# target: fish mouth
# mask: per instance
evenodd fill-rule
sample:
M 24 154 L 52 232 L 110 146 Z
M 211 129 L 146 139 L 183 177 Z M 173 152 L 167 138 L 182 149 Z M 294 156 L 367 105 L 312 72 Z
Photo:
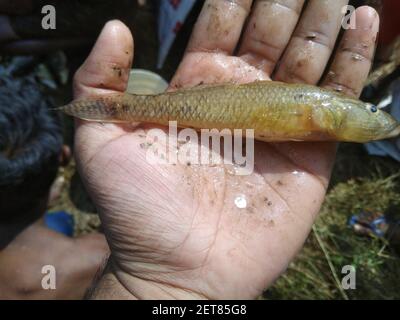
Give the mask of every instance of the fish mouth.
M 398 123 L 397 123 L 393 126 L 395 127 L 381 138 L 383 139 L 394 138 L 400 135 L 400 124 Z

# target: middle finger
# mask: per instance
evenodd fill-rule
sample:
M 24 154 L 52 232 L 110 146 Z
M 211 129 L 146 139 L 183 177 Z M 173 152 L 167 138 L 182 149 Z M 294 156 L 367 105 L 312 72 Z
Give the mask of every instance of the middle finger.
M 243 36 L 243 40 L 239 52 L 240 57 L 252 65 L 264 71 L 270 76 L 275 66 L 291 37 L 300 15 L 305 0 L 257 0 Z

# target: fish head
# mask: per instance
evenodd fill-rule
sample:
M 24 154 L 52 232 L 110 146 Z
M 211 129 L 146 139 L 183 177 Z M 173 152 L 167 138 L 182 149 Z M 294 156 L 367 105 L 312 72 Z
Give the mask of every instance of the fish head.
M 340 121 L 337 121 L 336 136 L 340 141 L 365 142 L 390 138 L 398 136 L 400 133 L 400 125 L 398 121 L 389 114 L 371 103 L 367 103 L 354 99 L 341 99 L 341 114 Z

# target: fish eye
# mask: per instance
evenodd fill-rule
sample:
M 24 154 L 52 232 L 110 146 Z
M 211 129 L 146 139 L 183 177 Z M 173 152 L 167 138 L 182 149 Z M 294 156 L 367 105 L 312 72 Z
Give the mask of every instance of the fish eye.
M 375 105 L 371 105 L 370 107 L 370 111 L 373 113 L 375 113 L 379 110 L 378 109 Z

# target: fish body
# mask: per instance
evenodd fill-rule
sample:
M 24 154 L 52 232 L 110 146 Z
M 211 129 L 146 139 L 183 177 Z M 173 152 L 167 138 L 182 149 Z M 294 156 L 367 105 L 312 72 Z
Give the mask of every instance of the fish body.
M 341 141 L 364 142 L 396 136 L 400 133 L 400 127 L 396 120 L 388 114 L 372 105 L 330 90 L 304 84 L 291 84 L 269 81 L 258 81 L 246 84 L 201 85 L 193 88 L 153 95 L 134 95 L 126 93 L 106 95 L 73 102 L 59 109 L 70 115 L 89 121 L 114 122 L 144 122 L 165 125 L 170 121 L 176 121 L 179 127 L 201 129 L 253 129 L 255 138 L 264 141 Z

